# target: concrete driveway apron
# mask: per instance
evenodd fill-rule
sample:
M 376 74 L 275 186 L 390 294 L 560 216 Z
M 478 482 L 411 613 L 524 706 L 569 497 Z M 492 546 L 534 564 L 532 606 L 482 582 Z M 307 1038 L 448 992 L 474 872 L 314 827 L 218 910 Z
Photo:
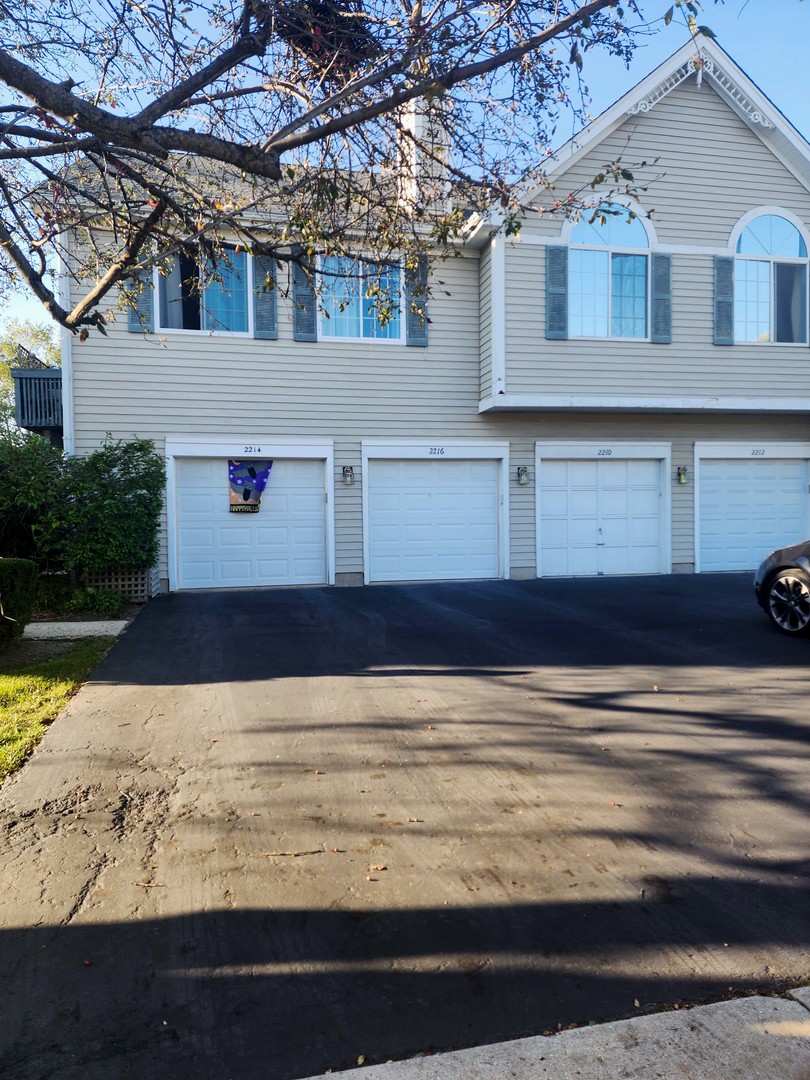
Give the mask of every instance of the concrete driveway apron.
M 753 603 L 748 575 L 174 594 L 149 604 L 52 728 L 28 765 L 0 791 L 0 1063 L 0 1073 L 17 1079 L 114 1080 L 120 1077 L 285 1080 L 426 1051 L 491 1042 L 602 1018 L 636 1016 L 665 1005 L 800 982 L 808 977 L 808 664 L 810 644 L 777 636 Z

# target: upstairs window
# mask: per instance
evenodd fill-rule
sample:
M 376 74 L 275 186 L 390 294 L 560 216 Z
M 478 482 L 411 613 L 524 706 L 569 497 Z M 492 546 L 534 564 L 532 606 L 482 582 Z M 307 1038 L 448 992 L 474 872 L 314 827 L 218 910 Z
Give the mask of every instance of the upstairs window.
M 401 341 L 403 336 L 399 268 L 337 256 L 329 256 L 322 260 L 320 277 L 321 285 L 320 303 L 321 307 L 320 335 L 325 338 L 350 339 L 367 339 Z
M 572 230 L 569 239 L 568 272 L 568 336 L 573 337 L 643 339 L 648 337 L 648 292 L 649 264 L 647 254 L 637 253 L 650 247 L 646 231 L 639 218 L 629 218 L 627 207 L 607 203 L 593 215 L 582 219 Z
M 743 231 L 738 240 L 734 265 L 734 342 L 808 343 L 807 310 L 807 246 L 798 229 L 782 216 L 766 214 L 754 219 Z
M 224 256 L 217 261 L 216 266 L 210 263 L 200 264 L 192 257 L 182 254 L 175 259 L 168 274 L 158 276 L 158 291 L 159 328 L 164 329 L 229 332 L 246 334 L 249 330 L 249 312 L 248 257 L 244 251 L 227 250 Z

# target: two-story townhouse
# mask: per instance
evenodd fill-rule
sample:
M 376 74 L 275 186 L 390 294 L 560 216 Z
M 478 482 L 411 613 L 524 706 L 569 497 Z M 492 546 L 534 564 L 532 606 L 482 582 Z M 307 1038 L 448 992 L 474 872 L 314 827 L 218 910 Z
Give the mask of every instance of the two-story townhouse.
M 528 193 L 538 207 L 589 184 L 608 161 L 645 162 L 651 182 L 634 201 L 594 188 L 595 215 L 527 214 L 519 236 L 507 239 L 486 221 L 473 221 L 462 252 L 434 267 L 428 324 L 412 319 L 406 305 L 384 326 L 368 315 L 362 281 L 325 288 L 318 306 L 304 278 L 268 293 L 253 289 L 273 269 L 243 253 L 200 302 L 184 293 L 182 267 L 142 293 L 139 315 L 80 345 L 64 340 L 65 448 L 87 453 L 106 437 L 150 436 L 166 456 L 168 477 L 160 573 L 168 589 L 270 585 L 681 572 L 752 568 L 769 548 L 809 535 L 810 389 L 809 283 L 810 147 L 726 54 L 709 40 L 687 45 L 576 137 L 547 164 L 554 187 Z M 228 470 L 230 461 L 273 462 L 258 513 L 231 513 Z

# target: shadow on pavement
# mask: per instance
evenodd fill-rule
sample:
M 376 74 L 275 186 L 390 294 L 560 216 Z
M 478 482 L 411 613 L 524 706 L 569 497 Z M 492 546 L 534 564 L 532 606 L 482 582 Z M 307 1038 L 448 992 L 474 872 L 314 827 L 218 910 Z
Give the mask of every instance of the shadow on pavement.
M 632 976 L 630 969 L 639 952 L 655 952 L 662 937 L 679 937 L 702 971 L 712 971 L 713 957 L 734 946 L 795 948 L 797 969 L 806 968 L 809 914 L 802 885 L 785 886 L 696 879 L 634 903 L 542 904 L 390 911 L 224 910 L 118 924 L 1 931 L 0 944 L 3 996 L 0 1053 L 3 1075 L 17 1079 L 116 1080 L 123 1077 L 228 1080 L 286 1080 L 355 1065 L 360 1054 L 370 1063 L 444 1048 L 489 1043 L 574 1022 L 634 1015 L 664 1002 L 695 1001 L 756 986 L 744 977 L 731 986 L 721 975 L 671 978 L 664 953 L 657 977 Z M 766 912 L 778 911 L 781 917 L 768 921 Z

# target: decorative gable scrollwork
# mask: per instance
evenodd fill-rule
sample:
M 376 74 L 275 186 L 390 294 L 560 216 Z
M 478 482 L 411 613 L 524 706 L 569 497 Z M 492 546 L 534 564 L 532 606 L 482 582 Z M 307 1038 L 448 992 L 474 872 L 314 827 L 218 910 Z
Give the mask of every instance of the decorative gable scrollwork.
M 741 90 L 737 84 L 709 58 L 692 58 L 675 72 L 662 81 L 651 93 L 627 110 L 628 117 L 650 112 L 654 106 L 691 75 L 696 74 L 698 87 L 705 74 L 713 79 L 725 96 L 733 101 L 737 108 L 751 124 L 758 125 L 767 130 L 773 129 L 774 126 Z

